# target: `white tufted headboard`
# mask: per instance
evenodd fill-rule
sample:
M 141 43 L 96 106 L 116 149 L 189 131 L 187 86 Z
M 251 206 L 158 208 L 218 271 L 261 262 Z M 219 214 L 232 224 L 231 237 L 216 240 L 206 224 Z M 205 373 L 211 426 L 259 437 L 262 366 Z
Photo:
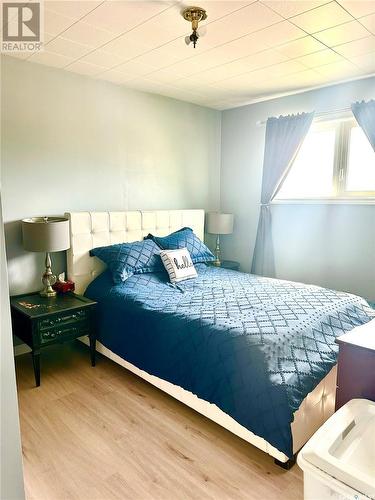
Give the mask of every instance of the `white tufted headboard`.
M 75 282 L 76 293 L 83 293 L 91 281 L 105 269 L 105 265 L 95 257 L 90 257 L 89 252 L 92 248 L 111 245 L 116 243 L 131 242 L 141 240 L 150 232 L 159 236 L 164 236 L 185 226 L 191 227 L 197 236 L 203 240 L 204 234 L 204 210 L 171 210 L 149 211 L 103 212 L 69 212 L 65 214 L 70 220 L 70 234 L 71 246 L 67 253 L 67 264 L 68 278 Z

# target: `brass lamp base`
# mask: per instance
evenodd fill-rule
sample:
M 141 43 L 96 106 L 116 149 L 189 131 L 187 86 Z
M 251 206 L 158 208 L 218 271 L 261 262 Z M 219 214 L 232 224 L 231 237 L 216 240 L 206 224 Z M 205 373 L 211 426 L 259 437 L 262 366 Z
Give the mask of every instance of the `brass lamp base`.
M 52 287 L 56 282 L 57 279 L 55 275 L 53 275 L 51 268 L 51 261 L 49 253 L 47 251 L 46 255 L 45 262 L 46 269 L 42 276 L 42 282 L 44 286 L 44 287 L 39 293 L 41 297 L 54 297 L 56 296 L 56 292 Z
M 46 287 L 46 288 L 40 291 L 39 294 L 42 297 L 55 297 L 57 293 L 56 292 L 56 291 L 51 288 L 50 290 L 49 287 Z
M 218 233 L 217 235 L 216 241 L 215 256 L 216 258 L 214 262 L 213 260 L 213 265 L 220 267 L 221 265 L 220 257 L 221 253 L 220 248 L 220 239 Z

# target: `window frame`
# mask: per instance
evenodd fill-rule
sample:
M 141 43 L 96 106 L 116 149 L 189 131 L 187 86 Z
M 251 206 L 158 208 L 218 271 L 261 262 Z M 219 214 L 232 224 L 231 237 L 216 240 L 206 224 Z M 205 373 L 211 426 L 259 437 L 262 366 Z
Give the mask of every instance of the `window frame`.
M 281 181 L 271 202 L 275 204 L 292 203 L 334 203 L 375 204 L 375 191 L 350 191 L 346 189 L 346 184 L 348 172 L 348 162 L 349 154 L 351 129 L 359 126 L 354 117 L 350 114 L 346 114 L 333 117 L 319 117 L 314 119 L 312 126 L 317 129 L 326 127 L 335 129 L 335 140 L 333 166 L 333 175 L 332 182 L 333 192 L 332 196 L 317 196 L 286 198 L 277 198 L 278 194 L 282 187 L 284 179 Z

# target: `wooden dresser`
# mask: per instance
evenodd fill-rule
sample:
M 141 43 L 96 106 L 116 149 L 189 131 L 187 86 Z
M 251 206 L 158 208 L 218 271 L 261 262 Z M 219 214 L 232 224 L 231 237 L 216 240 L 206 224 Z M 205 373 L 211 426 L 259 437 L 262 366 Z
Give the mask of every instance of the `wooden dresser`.
M 347 402 L 355 398 L 363 398 L 375 401 L 375 322 L 371 321 L 359 329 L 356 328 L 349 332 L 337 338 L 336 341 L 339 345 L 338 367 L 336 397 L 336 411 Z

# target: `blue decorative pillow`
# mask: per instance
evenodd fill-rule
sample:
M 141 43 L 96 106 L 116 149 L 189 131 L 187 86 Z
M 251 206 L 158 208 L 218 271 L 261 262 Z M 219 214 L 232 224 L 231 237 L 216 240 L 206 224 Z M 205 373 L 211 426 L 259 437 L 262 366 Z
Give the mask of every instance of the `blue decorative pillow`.
M 150 234 L 145 238 L 153 240 L 161 249 L 167 249 L 172 250 L 182 248 L 187 248 L 194 264 L 202 262 L 207 262 L 214 261 L 215 257 L 205 244 L 196 236 L 191 228 L 185 227 L 164 237 L 158 237 Z
M 95 248 L 90 251 L 90 256 L 95 256 L 102 260 L 108 267 L 112 275 L 114 283 L 121 283 L 134 274 L 152 272 L 165 271 L 160 256 L 160 248 L 151 240 L 145 240 L 132 243 L 122 243 L 109 246 Z

